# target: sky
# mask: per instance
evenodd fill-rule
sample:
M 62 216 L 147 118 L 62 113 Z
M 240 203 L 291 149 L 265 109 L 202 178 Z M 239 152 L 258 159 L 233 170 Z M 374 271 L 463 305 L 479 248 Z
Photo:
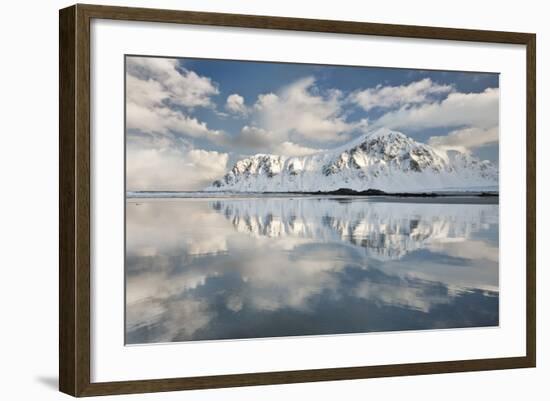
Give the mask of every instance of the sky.
M 203 59 L 126 56 L 126 166 L 127 190 L 200 190 L 225 174 L 238 159 L 258 153 L 268 153 L 289 156 L 305 155 L 340 146 L 380 127 L 393 129 L 444 151 L 460 151 L 498 164 L 499 74 L 372 67 L 361 67 Z

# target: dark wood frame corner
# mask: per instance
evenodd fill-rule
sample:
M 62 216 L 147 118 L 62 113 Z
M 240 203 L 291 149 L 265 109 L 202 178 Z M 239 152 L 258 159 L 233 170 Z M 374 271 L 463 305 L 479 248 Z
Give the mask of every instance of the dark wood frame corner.
M 244 15 L 86 5 L 79 4 L 60 10 L 59 19 L 60 94 L 59 113 L 60 134 L 59 207 L 60 230 L 59 243 L 60 260 L 59 325 L 59 387 L 62 392 L 75 396 L 85 396 L 272 384 L 367 378 L 532 367 L 536 365 L 536 300 L 535 243 L 536 189 L 535 185 L 536 77 L 536 38 L 535 34 L 381 24 Z M 526 275 L 527 291 L 526 356 L 518 357 L 375 366 L 258 373 L 200 377 L 92 383 L 90 379 L 90 128 L 90 22 L 93 18 L 119 20 L 175 23 L 232 27 L 254 28 L 432 39 L 502 43 L 525 45 L 527 50 L 527 139 L 527 244 Z

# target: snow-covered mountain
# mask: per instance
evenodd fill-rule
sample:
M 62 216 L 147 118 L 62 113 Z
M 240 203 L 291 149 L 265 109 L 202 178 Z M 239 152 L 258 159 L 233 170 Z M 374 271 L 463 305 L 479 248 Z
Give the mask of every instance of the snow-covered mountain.
M 264 154 L 258 154 L 238 161 L 229 172 L 220 179 L 213 182 L 206 190 L 211 191 L 256 192 L 299 192 L 330 191 L 342 188 L 349 188 L 359 191 L 370 189 L 376 189 L 388 192 L 411 192 L 451 189 L 495 188 L 498 184 L 498 169 L 488 161 L 482 161 L 470 155 L 456 152 L 449 154 L 417 141 L 397 131 L 382 128 L 368 133 L 356 140 L 338 148 L 306 156 L 292 157 Z

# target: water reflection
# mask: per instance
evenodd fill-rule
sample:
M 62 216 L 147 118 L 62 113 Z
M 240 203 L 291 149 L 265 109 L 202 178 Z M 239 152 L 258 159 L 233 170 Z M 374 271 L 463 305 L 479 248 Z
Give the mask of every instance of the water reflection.
M 365 199 L 261 198 L 210 200 L 191 199 L 127 201 L 127 343 L 142 343 L 213 339 L 243 338 L 401 330 L 489 326 L 498 324 L 498 205 L 389 203 L 371 202 Z

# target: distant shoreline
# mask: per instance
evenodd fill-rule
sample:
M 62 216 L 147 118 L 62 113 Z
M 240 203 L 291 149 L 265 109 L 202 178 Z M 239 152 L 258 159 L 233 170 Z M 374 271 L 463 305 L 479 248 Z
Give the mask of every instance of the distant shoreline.
M 342 188 L 334 191 L 300 192 L 248 192 L 194 191 L 128 191 L 126 194 L 126 199 L 171 199 L 234 198 L 273 197 L 277 198 L 292 197 L 332 197 L 339 199 L 352 197 L 363 198 L 368 198 L 374 201 L 391 202 L 430 203 L 467 204 L 499 204 L 499 195 L 497 191 L 457 191 L 411 192 L 388 193 L 383 191 L 370 189 L 363 191 L 357 191 L 346 188 Z
M 228 194 L 237 196 L 240 195 L 268 195 L 330 195 L 353 196 L 373 196 L 396 197 L 453 197 L 460 196 L 495 197 L 499 197 L 498 191 L 476 191 L 472 190 L 458 191 L 435 191 L 413 192 L 387 192 L 375 189 L 370 189 L 359 191 L 347 188 L 339 188 L 341 189 L 330 191 L 309 191 L 265 192 L 248 192 L 226 191 L 127 191 L 126 197 L 139 197 L 144 195 L 167 194 L 187 194 L 224 195 Z
M 370 189 L 363 191 L 358 191 L 346 188 L 342 188 L 334 191 L 300 192 L 301 193 L 311 195 L 334 195 L 357 196 L 374 196 L 397 197 L 446 197 L 467 196 L 490 197 L 497 197 L 500 195 L 495 191 L 466 191 L 462 192 L 458 191 L 450 191 L 418 192 L 387 192 L 374 189 Z

